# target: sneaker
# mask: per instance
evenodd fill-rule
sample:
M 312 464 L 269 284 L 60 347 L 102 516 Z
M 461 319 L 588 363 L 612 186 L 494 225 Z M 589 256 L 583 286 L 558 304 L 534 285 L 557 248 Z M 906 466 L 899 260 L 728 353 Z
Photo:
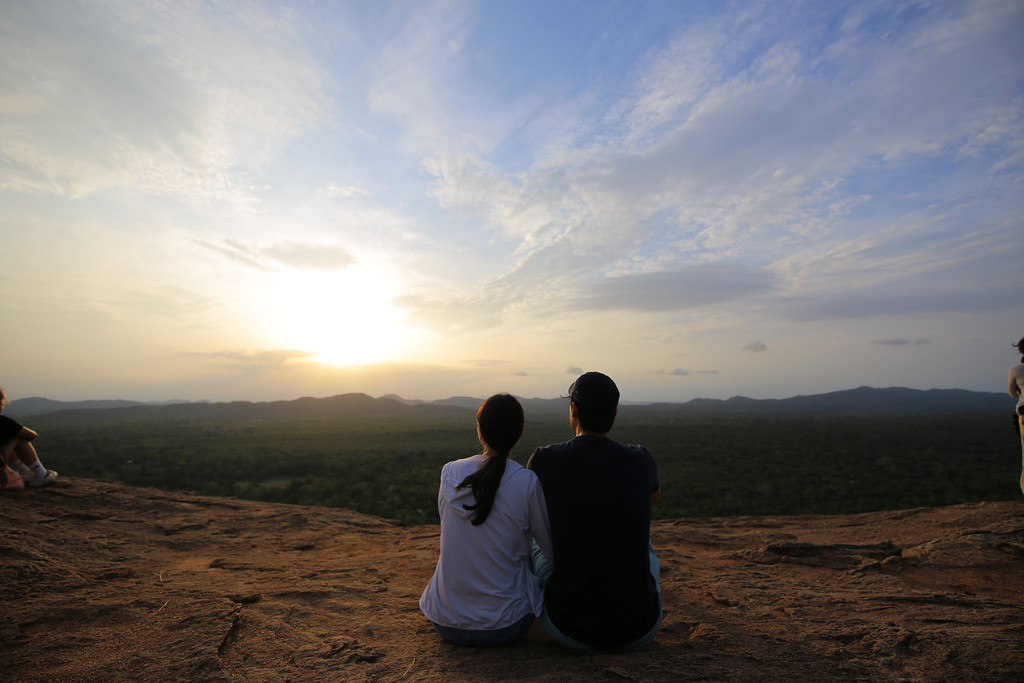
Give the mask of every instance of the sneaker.
M 40 477 L 33 472 L 29 473 L 23 473 L 22 476 L 25 485 L 35 488 L 47 485 L 54 482 L 58 476 L 58 472 L 51 470 L 47 470 L 46 476 Z

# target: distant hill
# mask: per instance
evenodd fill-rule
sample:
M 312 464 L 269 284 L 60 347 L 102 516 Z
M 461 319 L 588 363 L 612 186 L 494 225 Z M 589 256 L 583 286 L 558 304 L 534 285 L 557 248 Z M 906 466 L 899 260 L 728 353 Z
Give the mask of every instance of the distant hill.
M 374 398 L 360 392 L 323 398 L 305 397 L 289 401 L 259 402 L 241 401 L 222 403 L 131 404 L 123 406 L 101 408 L 75 403 L 63 408 L 35 414 L 58 416 L 62 419 L 94 419 L 101 413 L 103 419 L 133 420 L 216 419 L 286 419 L 305 418 L 410 416 L 421 415 L 439 417 L 465 414 L 465 409 L 450 406 L 425 404 L 412 406 L 390 398 Z M 10 410 L 12 416 L 30 416 L 23 412 Z M 15 401 L 10 408 L 16 408 Z
M 305 397 L 288 401 L 211 403 L 170 402 L 158 404 L 119 400 L 64 402 L 38 397 L 14 400 L 5 411 L 15 419 L 58 413 L 64 418 L 91 418 L 102 410 L 105 418 L 128 419 L 235 419 L 326 418 L 338 416 L 460 416 L 476 410 L 482 399 L 462 396 L 432 401 L 408 400 L 393 393 L 376 399 L 360 392 L 322 398 Z M 622 404 L 619 412 L 633 415 L 657 415 L 831 413 L 876 414 L 925 413 L 995 413 L 1012 410 L 1013 400 L 1006 394 L 952 389 L 871 388 L 866 386 L 848 390 L 780 399 L 755 399 L 739 396 L 728 399 L 697 399 L 680 403 Z M 566 413 L 566 399 L 519 398 L 528 415 L 553 415 Z
M 899 387 L 877 388 L 863 386 L 853 389 L 814 395 L 804 395 L 783 399 L 755 399 L 739 396 L 725 400 L 709 399 L 696 399 L 686 403 L 659 403 L 646 405 L 642 410 L 675 413 L 724 413 L 728 414 L 747 413 L 770 414 L 793 413 L 845 413 L 868 414 L 929 413 L 980 413 L 1012 411 L 1013 401 L 1006 393 L 976 392 L 958 389 L 941 389 L 919 390 Z
M 122 400 L 92 400 L 72 402 L 65 402 L 39 397 L 30 397 L 23 399 L 18 399 L 11 402 L 4 412 L 13 418 L 44 414 L 68 409 L 98 410 L 146 405 L 141 402 Z

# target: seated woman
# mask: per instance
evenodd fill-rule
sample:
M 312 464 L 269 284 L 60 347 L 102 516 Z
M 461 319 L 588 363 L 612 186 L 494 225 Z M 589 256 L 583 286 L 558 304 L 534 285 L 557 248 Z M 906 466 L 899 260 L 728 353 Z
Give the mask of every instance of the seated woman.
M 2 455 L 4 470 L 8 464 L 20 471 L 20 478 L 27 486 L 38 487 L 51 483 L 57 479 L 57 472 L 44 468 L 31 442 L 38 437 L 38 433 L 20 424 L 7 416 L 0 415 L 0 448 Z M 7 404 L 5 392 L 0 387 L 0 413 Z M 9 487 L 5 470 L 0 486 Z
M 543 593 L 540 580 L 529 570 L 533 540 L 548 558 L 552 557 L 546 505 L 537 475 L 509 459 L 510 451 L 524 431 L 524 412 L 518 401 L 510 394 L 499 394 L 486 399 L 477 412 L 477 432 L 484 453 L 448 463 L 442 467 L 438 503 L 441 525 L 440 555 L 434 574 L 419 601 L 420 609 L 444 640 L 462 646 L 501 646 L 522 638 L 542 610 Z

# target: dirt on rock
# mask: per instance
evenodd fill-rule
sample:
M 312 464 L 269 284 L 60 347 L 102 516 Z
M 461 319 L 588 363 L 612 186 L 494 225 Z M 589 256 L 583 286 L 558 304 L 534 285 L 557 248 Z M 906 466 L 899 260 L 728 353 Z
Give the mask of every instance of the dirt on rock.
M 651 532 L 661 565 L 665 623 L 653 645 L 639 652 L 573 656 L 547 639 L 538 624 L 516 645 L 489 650 L 461 648 L 440 641 L 416 604 L 437 560 L 440 533 L 437 526 L 413 527 L 340 509 L 282 505 L 201 496 L 81 479 L 61 480 L 51 487 L 0 494 L 0 680 L 31 681 L 662 681 L 697 680 L 1024 681 L 1024 502 L 983 503 L 844 516 L 748 517 L 658 521 Z

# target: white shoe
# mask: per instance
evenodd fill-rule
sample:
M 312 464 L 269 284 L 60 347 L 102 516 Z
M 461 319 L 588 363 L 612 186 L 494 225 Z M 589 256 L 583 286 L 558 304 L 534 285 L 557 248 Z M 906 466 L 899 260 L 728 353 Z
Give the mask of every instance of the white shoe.
M 22 473 L 22 478 L 26 486 L 35 488 L 47 485 L 54 482 L 58 477 L 58 472 L 51 470 L 47 470 L 45 477 L 39 477 L 34 471 L 29 473 Z

